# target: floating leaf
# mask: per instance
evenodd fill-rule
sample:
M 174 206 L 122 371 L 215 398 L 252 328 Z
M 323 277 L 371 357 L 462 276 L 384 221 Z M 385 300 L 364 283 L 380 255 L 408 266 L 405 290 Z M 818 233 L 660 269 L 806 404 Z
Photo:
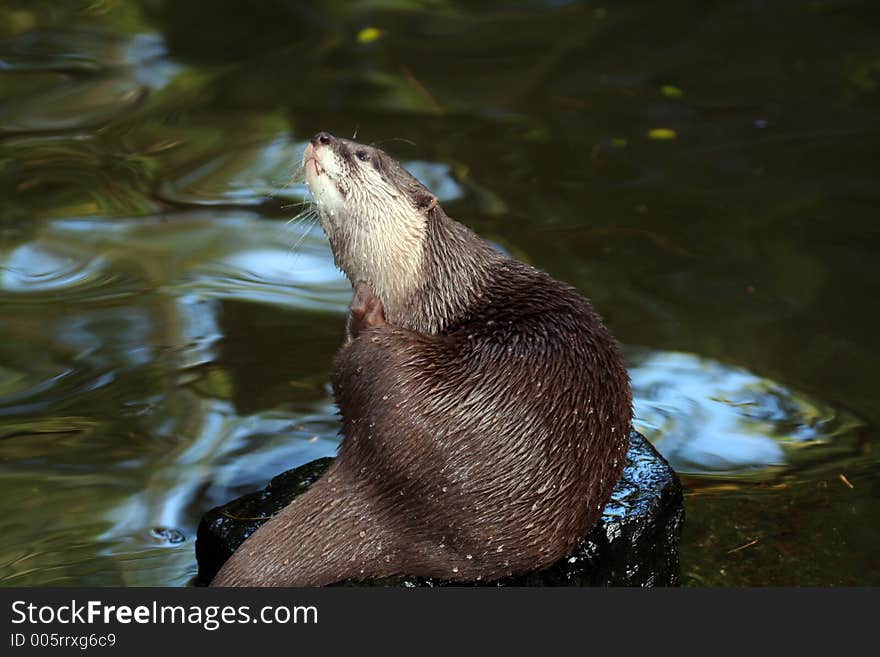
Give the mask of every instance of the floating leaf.
M 670 129 L 666 128 L 657 128 L 651 129 L 648 133 L 648 138 L 656 140 L 672 140 L 677 138 L 677 134 L 675 130 Z
M 628 143 L 626 138 L 615 137 L 611 139 L 611 143 L 613 147 L 621 148 L 626 147 Z
M 661 86 L 661 91 L 662 95 L 668 98 L 678 98 L 683 97 L 684 93 L 682 89 L 674 85 L 667 85 L 669 84 Z
M 383 36 L 383 31 L 374 27 L 367 27 L 360 31 L 357 36 L 357 41 L 364 44 L 374 42 Z

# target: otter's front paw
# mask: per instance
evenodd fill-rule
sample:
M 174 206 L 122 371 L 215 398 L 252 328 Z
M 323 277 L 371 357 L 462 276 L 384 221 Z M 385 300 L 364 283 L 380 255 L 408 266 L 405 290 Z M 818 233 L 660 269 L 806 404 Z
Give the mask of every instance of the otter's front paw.
M 350 311 L 348 321 L 348 340 L 353 340 L 365 329 L 385 324 L 384 312 L 381 301 L 375 296 L 367 283 L 362 281 L 356 285 L 354 297 L 350 305 Z

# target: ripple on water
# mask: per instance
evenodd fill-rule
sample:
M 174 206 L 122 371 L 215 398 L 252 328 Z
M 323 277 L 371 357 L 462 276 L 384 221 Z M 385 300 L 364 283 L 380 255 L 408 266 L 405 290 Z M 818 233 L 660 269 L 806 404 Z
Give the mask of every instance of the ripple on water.
M 145 286 L 164 295 L 243 300 L 331 312 L 345 312 L 350 296 L 350 285 L 334 265 L 329 246 L 319 227 L 262 219 L 250 213 L 208 210 L 147 219 L 109 221 L 96 218 L 52 221 L 37 241 L 24 244 L 4 255 L 0 251 L 0 292 L 31 293 L 35 299 L 40 292 L 61 293 L 60 299 L 78 298 L 103 283 L 106 294 L 132 293 L 132 280 L 137 280 L 141 292 Z
M 4 260 L 0 275 L 0 287 L 6 291 L 23 293 L 52 291 L 70 287 L 96 277 L 97 273 L 102 269 L 104 264 L 100 258 L 84 261 L 70 255 L 49 250 L 38 244 L 30 243 L 14 249 Z
M 734 476 L 763 475 L 782 470 L 816 467 L 841 456 L 841 450 L 851 457 L 857 445 L 859 431 L 865 424 L 852 414 L 814 399 L 805 394 L 739 368 L 687 353 L 628 348 L 627 352 L 635 402 L 635 427 L 650 439 L 679 473 Z
M 264 204 L 269 197 L 289 201 L 300 201 L 308 194 L 304 183 L 292 181 L 292 176 L 298 170 L 305 144 L 293 141 L 285 134 L 280 134 L 263 143 L 244 145 L 238 148 L 228 148 L 179 175 L 174 179 L 163 182 L 159 189 L 159 196 L 173 202 L 194 205 L 219 205 L 256 206 Z
M 167 59 L 163 40 L 159 35 L 144 33 L 127 38 L 95 30 L 71 30 L 32 31 L 0 41 L 0 70 L 14 71 L 29 80 L 30 92 L 10 95 L 0 106 L 0 130 L 8 132 L 36 132 L 81 129 L 102 125 L 136 106 L 150 89 L 163 88 L 182 69 Z
M 3 293 L 9 295 L 5 301 L 21 303 L 31 300 L 35 303 L 44 302 L 46 295 L 51 295 L 54 300 L 62 293 L 65 300 L 78 300 L 115 297 L 134 293 L 131 280 L 118 273 L 111 271 L 107 259 L 98 254 L 54 244 L 27 242 L 4 253 L 0 251 L 0 299 Z
M 56 70 L 82 73 L 93 72 L 105 66 L 118 66 L 124 63 L 124 52 L 126 40 L 117 34 L 94 29 L 35 29 L 0 40 L 0 70 L 23 72 L 35 70 Z
M 20 233 L 37 231 L 41 226 L 39 220 L 45 219 L 105 216 L 110 217 L 142 216 L 158 211 L 157 201 L 144 195 L 144 169 L 118 150 L 110 154 L 102 152 L 101 139 L 80 134 L 64 135 L 41 135 L 19 136 L 0 140 L 0 161 L 15 162 L 14 166 L 0 167 L 0 186 L 16 192 L 4 196 L 6 217 Z
M 333 454 L 338 443 L 335 435 L 338 427 L 332 404 L 322 401 L 313 406 L 314 413 L 305 415 L 277 410 L 259 412 L 251 415 L 238 415 L 232 405 L 220 399 L 194 398 L 193 412 L 200 418 L 199 423 L 163 423 L 156 432 L 168 432 L 169 441 L 146 457 L 142 471 L 149 477 L 133 495 L 117 498 L 107 513 L 109 524 L 101 538 L 107 540 L 142 536 L 144 527 L 178 528 L 190 537 L 204 509 L 227 501 L 233 493 L 250 491 L 270 477 L 296 464 Z M 119 470 L 117 475 L 129 478 L 131 473 Z
M 20 73 L 32 71 L 60 71 L 80 73 L 91 73 L 102 69 L 147 65 L 165 56 L 166 50 L 163 40 L 159 34 L 139 33 L 129 38 L 116 33 L 90 28 L 72 28 L 68 29 L 34 29 L 0 40 L 0 69 Z
M 153 527 L 150 531 L 151 536 L 161 543 L 171 545 L 182 543 L 187 539 L 184 533 L 177 529 L 165 527 Z
M 332 312 L 345 312 L 351 295 L 350 285 L 335 267 L 327 242 L 319 228 L 301 226 L 286 226 L 280 223 L 265 221 L 253 226 L 254 232 L 235 241 L 237 248 L 229 250 L 223 255 L 201 263 L 189 271 L 181 288 L 190 292 L 214 297 L 298 307 L 305 309 Z
M 57 317 L 45 317 L 37 303 L 35 317 L 29 308 L 21 308 L 3 327 L 7 341 L 0 343 L 0 416 L 0 434 L 64 433 L 58 429 L 66 420 L 48 430 L 30 430 L 25 427 L 62 417 L 59 413 L 74 409 L 76 415 L 83 414 L 100 398 L 113 397 L 116 403 L 124 379 L 136 371 L 140 380 L 154 361 L 156 351 L 146 338 L 152 326 L 151 318 L 145 309 L 99 305 L 75 313 L 63 312 Z
M 34 132 L 68 130 L 100 126 L 116 116 L 132 108 L 142 100 L 144 89 L 141 84 L 131 79 L 115 76 L 96 76 L 84 80 L 68 79 L 53 82 L 46 88 L 26 96 L 6 100 L 0 107 L 0 131 L 11 132 Z
M 255 301 L 280 305 L 294 305 L 307 309 L 344 312 L 350 296 L 349 286 L 324 253 L 294 252 L 288 249 L 277 248 L 273 249 L 263 248 L 234 253 L 221 260 L 213 262 L 198 271 L 197 276 L 200 284 L 214 296 L 223 298 Z

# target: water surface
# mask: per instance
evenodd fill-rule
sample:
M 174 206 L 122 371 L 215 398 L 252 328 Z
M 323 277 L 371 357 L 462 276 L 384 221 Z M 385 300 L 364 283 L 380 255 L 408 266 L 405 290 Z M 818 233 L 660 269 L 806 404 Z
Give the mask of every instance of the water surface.
M 204 510 L 263 484 L 280 471 L 335 451 L 338 427 L 328 382 L 350 292 L 318 227 L 295 218 L 307 191 L 290 179 L 306 139 L 321 129 L 382 144 L 438 193 L 447 211 L 511 253 L 570 283 L 592 298 L 625 348 L 636 397 L 636 423 L 681 474 L 687 492 L 681 578 L 686 585 L 877 584 L 880 501 L 878 366 L 877 172 L 880 53 L 870 2 L 628 3 L 618 6 L 573 2 L 216 2 L 132 0 L 119 2 L 11 2 L 0 7 L 0 494 L 0 583 L 7 585 L 184 585 L 194 575 L 194 529 Z

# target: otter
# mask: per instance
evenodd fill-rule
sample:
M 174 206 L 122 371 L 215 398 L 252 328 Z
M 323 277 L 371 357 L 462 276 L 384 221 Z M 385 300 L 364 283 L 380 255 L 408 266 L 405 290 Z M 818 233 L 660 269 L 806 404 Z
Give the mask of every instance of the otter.
M 338 267 L 346 274 L 354 289 L 344 341 L 335 357 L 332 384 L 341 419 L 341 442 L 336 460 L 324 476 L 251 535 L 215 576 L 212 586 L 311 586 L 400 575 L 424 576 L 451 581 L 492 581 L 546 567 L 569 553 L 597 521 L 623 468 L 633 410 L 629 379 L 616 343 L 589 302 L 573 288 L 497 250 L 465 226 L 448 217 L 433 194 L 389 155 L 377 148 L 321 132 L 312 138 L 304 154 L 305 178 Z

